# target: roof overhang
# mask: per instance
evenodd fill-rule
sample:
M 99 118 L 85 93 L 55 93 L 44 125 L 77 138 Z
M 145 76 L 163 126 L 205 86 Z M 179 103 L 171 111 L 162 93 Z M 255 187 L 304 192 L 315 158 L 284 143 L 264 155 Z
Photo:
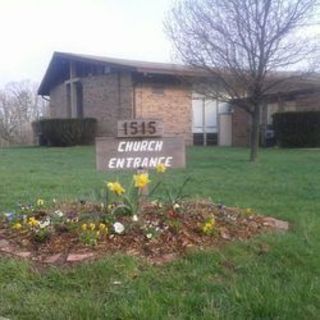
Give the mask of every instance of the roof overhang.
M 59 52 L 55 52 L 53 55 L 48 67 L 38 89 L 38 95 L 47 96 L 50 94 L 50 89 L 56 84 L 60 74 L 64 72 L 68 72 L 68 68 L 70 61 L 71 61 L 95 65 L 108 66 L 142 74 L 150 74 L 174 76 L 186 76 L 190 77 L 199 76 L 203 73 L 198 71 L 191 67 L 175 64 L 159 63 L 130 60 L 110 58 L 87 55 L 76 54 Z

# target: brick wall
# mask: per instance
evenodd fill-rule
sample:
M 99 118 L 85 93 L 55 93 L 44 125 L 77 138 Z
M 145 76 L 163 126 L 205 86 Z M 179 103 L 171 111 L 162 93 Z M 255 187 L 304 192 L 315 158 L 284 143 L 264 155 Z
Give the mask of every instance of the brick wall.
M 188 145 L 192 144 L 192 109 L 191 90 L 189 86 L 171 83 L 165 84 L 163 86 L 163 92 L 160 92 L 153 82 L 149 80 L 145 80 L 137 85 L 135 89 L 135 102 L 136 118 L 155 118 L 162 119 L 164 123 L 164 128 L 165 136 L 172 136 L 179 135 L 183 136 Z
M 66 118 L 68 117 L 67 110 L 67 93 L 65 84 L 63 83 L 51 89 L 50 94 L 49 114 L 51 118 Z
M 132 117 L 132 86 L 131 75 L 128 73 L 116 73 L 114 74 L 88 77 L 81 80 L 83 87 L 83 95 L 84 117 L 94 117 L 98 119 L 98 136 L 113 136 L 116 132 L 117 119 L 127 119 Z
M 115 134 L 117 119 L 124 119 L 131 118 L 132 114 L 132 88 L 131 73 L 120 72 L 106 75 L 92 76 L 81 78 L 81 81 L 83 89 L 83 116 L 97 118 L 98 122 L 98 136 L 111 136 Z M 64 83 L 53 88 L 50 93 L 50 117 L 61 118 L 67 118 L 67 91 Z

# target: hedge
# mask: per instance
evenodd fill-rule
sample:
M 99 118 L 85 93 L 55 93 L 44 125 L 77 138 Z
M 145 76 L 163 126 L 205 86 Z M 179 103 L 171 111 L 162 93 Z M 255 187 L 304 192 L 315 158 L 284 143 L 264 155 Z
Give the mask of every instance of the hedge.
M 39 120 L 33 123 L 33 127 L 35 135 L 38 136 L 40 146 L 41 145 L 56 146 L 63 147 L 67 146 L 84 145 L 93 144 L 96 134 L 97 120 L 94 118 L 83 118 L 81 119 L 45 119 Z
M 275 137 L 278 145 L 281 147 L 297 147 L 301 148 L 306 147 L 320 147 L 320 111 L 310 111 L 306 112 L 297 112 L 277 113 L 273 115 L 273 121 L 275 133 Z

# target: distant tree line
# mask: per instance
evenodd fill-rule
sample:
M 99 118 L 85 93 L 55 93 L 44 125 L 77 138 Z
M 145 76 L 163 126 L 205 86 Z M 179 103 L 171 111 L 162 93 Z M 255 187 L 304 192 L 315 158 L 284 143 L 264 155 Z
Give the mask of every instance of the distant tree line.
M 3 89 L 0 89 L 0 146 L 19 145 L 31 144 L 33 139 L 31 124 L 31 122 L 45 116 L 47 111 L 47 102 L 36 94 L 38 85 L 28 80 L 8 83 Z

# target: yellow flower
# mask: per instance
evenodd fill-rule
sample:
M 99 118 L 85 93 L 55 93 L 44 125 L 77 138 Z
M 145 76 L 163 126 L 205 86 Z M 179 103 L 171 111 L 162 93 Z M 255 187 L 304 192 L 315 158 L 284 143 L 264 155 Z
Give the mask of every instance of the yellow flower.
M 247 216 L 254 215 L 254 210 L 250 208 L 246 208 L 243 212 L 244 215 Z
M 37 202 L 37 206 L 41 207 L 42 206 L 44 205 L 45 201 L 42 199 L 38 199 Z
M 100 237 L 100 231 L 98 231 L 97 230 L 96 235 L 97 238 Z
M 83 230 L 81 231 L 86 231 L 87 229 L 87 224 L 82 224 L 81 229 Z
M 133 177 L 135 185 L 135 187 L 139 188 L 143 188 L 148 184 L 150 183 L 149 177 L 147 173 L 142 173 L 140 174 L 134 175 Z
M 16 223 L 11 227 L 16 230 L 20 230 L 22 228 L 22 224 L 20 223 Z
M 157 169 L 155 170 L 159 173 L 163 173 L 165 172 L 167 168 L 166 168 L 165 164 L 161 163 L 158 163 L 155 168 Z
M 95 229 L 95 224 L 94 223 L 91 223 L 90 222 L 89 227 L 93 232 Z
M 106 230 L 106 225 L 104 223 L 100 223 L 99 226 L 99 230 L 103 232 Z
M 212 219 L 203 224 L 202 228 L 202 232 L 205 234 L 209 234 L 214 230 L 215 224 L 215 220 L 213 217 Z
M 39 221 L 33 217 L 31 217 L 30 219 L 29 217 L 28 224 L 32 227 L 34 227 L 39 225 Z
M 108 182 L 107 185 L 108 189 L 113 192 L 117 195 L 119 196 L 123 194 L 126 191 L 119 182 Z

